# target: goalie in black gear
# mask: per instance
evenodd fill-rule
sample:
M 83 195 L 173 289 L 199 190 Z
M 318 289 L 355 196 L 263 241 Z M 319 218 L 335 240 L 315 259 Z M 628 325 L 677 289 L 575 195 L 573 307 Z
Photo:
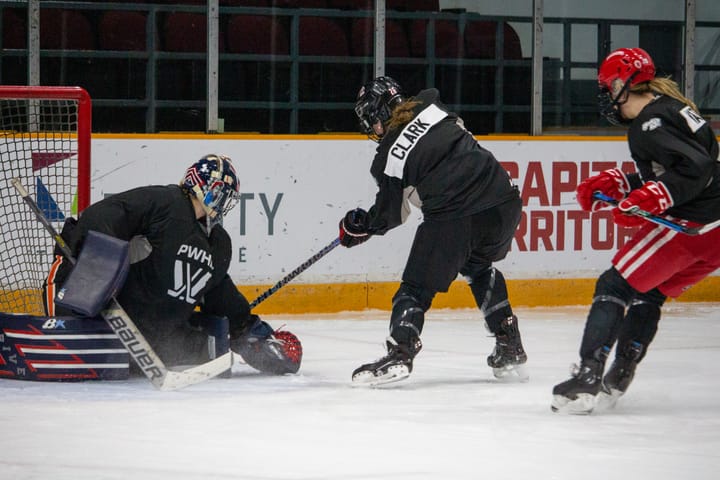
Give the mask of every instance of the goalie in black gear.
M 300 366 L 302 350 L 296 337 L 289 332 L 278 332 L 250 312 L 249 302 L 238 290 L 228 274 L 232 250 L 230 237 L 222 225 L 223 218 L 239 200 L 239 182 L 230 158 L 220 155 L 207 155 L 191 165 L 179 185 L 151 186 L 137 188 L 110 196 L 88 207 L 76 222 L 72 218 L 67 222 L 61 234 L 75 257 L 81 250 L 90 230 L 130 242 L 130 265 L 126 280 L 115 296 L 161 359 L 169 366 L 199 364 L 222 352 L 210 348 L 208 338 L 210 334 L 227 352 L 228 345 L 242 356 L 248 364 L 264 372 L 275 374 L 294 373 Z M 67 279 L 73 267 L 57 248 L 55 259 L 44 286 L 46 314 L 51 315 L 73 314 L 56 306 L 56 295 Z
M 387 355 L 375 362 L 363 365 L 352 373 L 353 384 L 376 385 L 404 379 L 412 372 L 414 358 L 422 348 L 421 338 L 424 316 L 437 292 L 445 292 L 460 272 L 468 279 L 474 296 L 496 341 L 495 349 L 486 361 L 498 378 L 515 377 L 528 378 L 522 367 L 527 359 L 521 340 L 517 320 L 511 308 L 502 274 L 491 265 L 506 256 L 521 216 L 521 201 L 519 192 L 492 153 L 480 147 L 458 116 L 443 105 L 436 89 L 423 90 L 412 98 L 406 98 L 400 85 L 390 77 L 379 77 L 360 88 L 354 113 L 359 117 L 361 131 L 380 144 L 370 170 L 379 187 L 374 205 L 367 211 L 358 208 L 349 212 L 340 220 L 340 243 L 347 247 L 359 246 L 374 235 L 381 235 L 403 223 L 409 214 L 409 202 L 422 209 L 424 220 L 417 230 L 400 286 L 394 297 L 387 348 Z

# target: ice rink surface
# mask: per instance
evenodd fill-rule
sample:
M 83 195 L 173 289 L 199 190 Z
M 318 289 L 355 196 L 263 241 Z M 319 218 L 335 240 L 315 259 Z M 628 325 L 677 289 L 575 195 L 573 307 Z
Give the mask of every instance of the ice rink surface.
M 657 336 L 630 389 L 614 409 L 587 416 L 557 415 L 549 410 L 552 386 L 568 378 L 568 366 L 576 360 L 587 307 L 516 309 L 529 360 L 530 382 L 510 384 L 495 381 L 485 359 L 494 346 L 476 310 L 430 310 L 423 334 L 424 345 L 409 379 L 381 389 L 360 389 L 349 386 L 351 370 L 382 355 L 389 317 L 385 312 L 350 313 L 333 316 L 266 316 L 275 328 L 283 324 L 302 339 L 305 352 L 300 374 L 281 377 L 262 376 L 242 363 L 235 366 L 233 379 L 216 379 L 180 391 L 159 393 L 143 377 L 126 382 L 59 384 L 0 380 L 0 479 L 100 480 L 105 479 L 175 480 L 246 479 L 258 480 L 465 479 L 585 479 L 720 479 L 720 304 L 668 303 Z

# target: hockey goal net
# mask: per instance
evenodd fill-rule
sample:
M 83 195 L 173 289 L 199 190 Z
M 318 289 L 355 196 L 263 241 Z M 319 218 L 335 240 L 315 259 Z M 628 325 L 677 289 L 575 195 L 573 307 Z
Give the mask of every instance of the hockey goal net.
M 86 91 L 78 87 L 44 87 L 0 86 L 0 162 L 2 166 L 0 176 L 2 239 L 0 243 L 0 312 L 43 315 L 42 284 L 52 261 L 53 239 L 38 221 L 11 184 L 12 178 L 18 178 L 36 201 L 40 209 L 59 232 L 67 216 L 75 216 L 90 203 L 90 178 L 91 100 Z

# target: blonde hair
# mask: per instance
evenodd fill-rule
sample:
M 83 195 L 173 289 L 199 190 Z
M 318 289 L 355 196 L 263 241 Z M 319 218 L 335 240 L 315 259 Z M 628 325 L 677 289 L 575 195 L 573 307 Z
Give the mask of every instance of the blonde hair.
M 640 94 L 648 92 L 652 92 L 671 97 L 689 106 L 694 110 L 699 113 L 698 109 L 694 102 L 686 97 L 680 92 L 678 84 L 668 77 L 664 78 L 655 78 L 649 81 L 638 84 L 630 88 L 629 91 L 633 93 Z
M 402 127 L 411 121 L 414 116 L 413 109 L 421 103 L 412 98 L 401 103 L 394 108 L 390 118 L 387 123 L 386 127 L 388 131 Z

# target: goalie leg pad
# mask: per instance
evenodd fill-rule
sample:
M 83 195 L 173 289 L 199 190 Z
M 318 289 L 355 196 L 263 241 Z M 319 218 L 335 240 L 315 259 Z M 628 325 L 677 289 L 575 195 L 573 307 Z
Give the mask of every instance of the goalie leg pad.
M 37 316 L 0 313 L 0 378 L 41 381 L 121 380 L 129 378 L 129 355 L 120 340 L 103 319 L 80 318 L 68 316 Z
M 65 283 L 58 292 L 55 301 L 56 305 L 70 310 L 78 315 L 92 317 L 98 315 L 108 302 L 123 285 L 129 271 L 129 249 L 128 242 L 94 231 L 89 231 L 84 241 L 83 247 L 78 260 Z

